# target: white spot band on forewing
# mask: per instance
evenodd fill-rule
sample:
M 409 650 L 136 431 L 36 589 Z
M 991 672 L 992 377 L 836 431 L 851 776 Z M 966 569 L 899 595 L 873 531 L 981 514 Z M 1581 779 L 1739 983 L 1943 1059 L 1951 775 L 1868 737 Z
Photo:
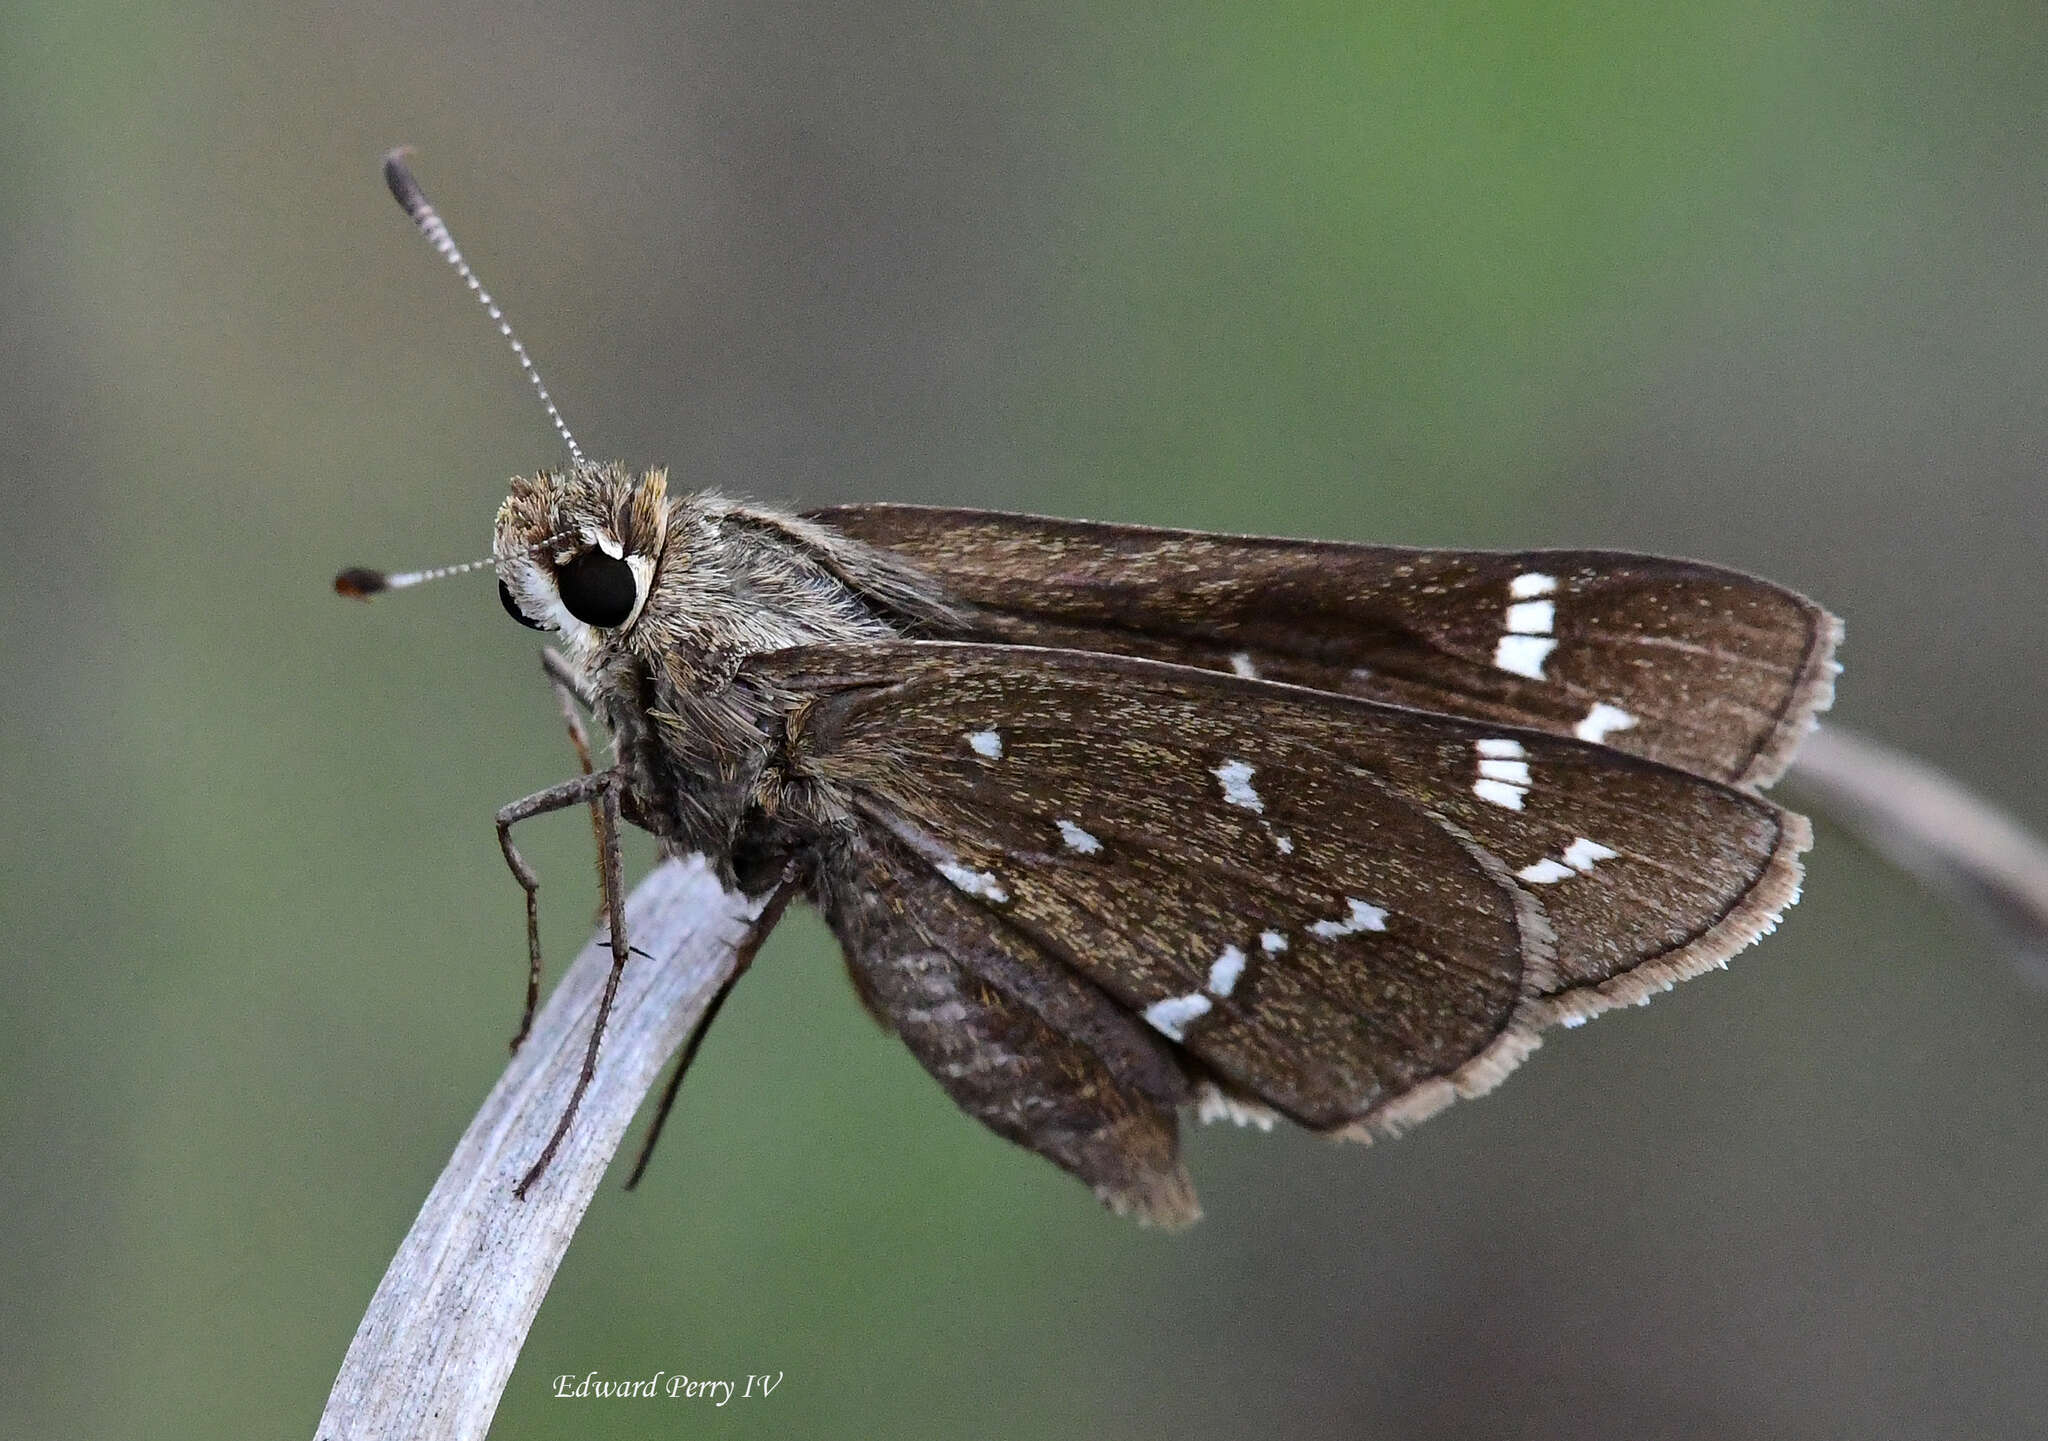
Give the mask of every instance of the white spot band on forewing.
M 1534 884 L 1551 884 L 1575 875 L 1575 871 L 1553 859 L 1546 858 L 1521 869 L 1517 874 L 1521 880 Z
M 1498 669 L 1537 680 L 1545 680 L 1544 663 L 1558 643 L 1552 637 L 1520 634 L 1510 634 L 1502 636 L 1497 645 L 1493 664 Z
M 1325 939 L 1341 937 L 1365 931 L 1385 931 L 1386 911 L 1356 898 L 1346 897 L 1349 913 L 1345 920 L 1328 920 L 1315 922 L 1309 928 L 1312 933 Z
M 1251 784 L 1254 768 L 1243 761 L 1231 760 L 1213 769 L 1213 773 L 1221 786 L 1224 800 L 1229 804 L 1257 813 L 1264 813 L 1264 803 Z
M 1474 783 L 1473 790 L 1476 796 L 1490 803 L 1504 808 L 1518 811 L 1522 809 L 1522 802 L 1525 792 L 1524 788 L 1496 780 L 1482 778 Z
M 1519 741 L 1505 738 L 1482 738 L 1473 743 L 1478 756 L 1478 777 L 1472 788 L 1474 794 L 1483 801 L 1510 810 L 1521 810 L 1532 781 L 1525 748 Z
M 1527 761 L 1515 760 L 1481 759 L 1479 763 L 1479 771 L 1482 776 L 1525 788 L 1531 785 L 1530 769 Z
M 1230 661 L 1232 670 L 1238 677 L 1254 679 L 1260 678 L 1259 673 L 1249 653 L 1241 651 L 1231 654 Z
M 1175 1041 L 1183 1041 L 1186 1026 L 1211 1010 L 1211 1002 L 1208 996 L 1198 993 L 1167 998 L 1152 1005 L 1143 1012 L 1143 1019 L 1162 1034 Z
M 993 729 L 969 733 L 967 739 L 969 745 L 978 754 L 989 759 L 1001 759 L 1003 755 L 1003 744 L 999 733 Z
M 1094 854 L 1102 851 L 1102 843 L 1093 835 L 1071 820 L 1059 819 L 1055 822 L 1063 842 L 1069 849 L 1082 854 Z
M 1233 945 L 1226 947 L 1211 967 L 1208 980 L 1208 989 L 1219 998 L 1226 998 L 1231 995 L 1245 967 L 1246 955 L 1241 949 Z
M 1263 950 L 1269 953 L 1285 952 L 1288 948 L 1288 941 L 1285 935 L 1279 932 L 1270 930 L 1261 933 L 1260 941 Z
M 1535 598 L 1551 596 L 1558 588 L 1555 576 L 1531 571 L 1514 577 L 1509 586 L 1511 601 L 1504 614 L 1505 633 L 1497 643 L 1492 664 L 1498 669 L 1538 680 L 1545 679 L 1544 664 L 1558 643 L 1553 636 L 1556 612 L 1555 601 Z
M 1005 903 L 1010 899 L 1009 894 L 993 875 L 953 863 L 940 863 L 938 868 L 943 876 L 963 893 L 997 903 Z
M 1580 739 L 1596 743 L 1604 743 L 1607 736 L 1614 731 L 1632 728 L 1636 725 L 1636 718 L 1625 709 L 1600 701 L 1574 726 L 1574 734 Z

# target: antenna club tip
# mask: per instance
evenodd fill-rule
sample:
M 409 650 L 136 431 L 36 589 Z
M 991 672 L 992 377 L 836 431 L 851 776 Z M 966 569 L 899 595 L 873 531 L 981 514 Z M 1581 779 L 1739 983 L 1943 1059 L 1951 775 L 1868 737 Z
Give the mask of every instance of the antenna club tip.
M 410 145 L 400 145 L 386 152 L 381 163 L 382 173 L 388 188 L 399 204 L 411 212 L 421 193 L 418 185 L 412 174 L 409 161 L 414 152 Z
M 334 576 L 333 586 L 336 593 L 342 597 L 367 601 L 372 597 L 390 588 L 389 582 L 384 572 L 366 568 L 349 568 Z

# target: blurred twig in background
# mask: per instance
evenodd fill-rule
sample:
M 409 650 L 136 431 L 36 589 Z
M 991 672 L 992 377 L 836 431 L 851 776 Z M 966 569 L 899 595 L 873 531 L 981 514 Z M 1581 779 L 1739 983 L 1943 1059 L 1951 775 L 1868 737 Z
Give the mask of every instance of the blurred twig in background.
M 2048 990 L 2048 846 L 2013 819 L 1942 772 L 1902 752 L 1833 726 L 1824 726 L 1808 738 L 1785 782 L 1815 810 L 1841 824 L 1880 854 L 1933 889 L 1946 894 L 1996 930 L 2014 951 L 2015 963 L 2029 982 Z
M 412 1441 L 448 1441 L 485 1435 L 544 1294 L 634 1112 L 737 964 L 760 905 L 725 891 L 699 859 L 664 863 L 635 890 L 626 908 L 634 958 L 626 968 L 593 1081 L 553 1163 L 521 1202 L 511 1188 L 545 1146 L 577 1077 L 612 955 L 601 937 L 586 946 L 540 1013 L 531 1033 L 471 1123 L 384 1276 L 349 1348 L 316 1433 L 321 1440 L 404 1437 Z

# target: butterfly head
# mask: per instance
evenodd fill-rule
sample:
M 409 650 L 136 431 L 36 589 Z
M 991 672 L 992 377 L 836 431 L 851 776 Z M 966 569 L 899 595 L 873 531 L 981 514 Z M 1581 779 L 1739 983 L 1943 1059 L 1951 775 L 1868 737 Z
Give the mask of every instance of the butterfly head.
M 603 634 L 628 632 L 641 617 L 667 533 L 666 473 L 658 468 L 636 476 L 620 464 L 578 467 L 516 479 L 495 521 L 494 551 L 501 601 L 510 616 L 531 628 L 560 632 L 574 649 L 596 646 Z

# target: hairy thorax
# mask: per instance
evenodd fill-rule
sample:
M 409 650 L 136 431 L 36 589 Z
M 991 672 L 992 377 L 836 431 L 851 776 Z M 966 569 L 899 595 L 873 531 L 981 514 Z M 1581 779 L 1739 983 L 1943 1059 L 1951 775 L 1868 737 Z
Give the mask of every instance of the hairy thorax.
M 745 671 L 749 657 L 813 645 L 841 645 L 952 633 L 953 616 L 935 584 L 904 561 L 803 518 L 702 493 L 670 499 L 661 470 L 635 475 L 611 465 L 517 480 L 499 515 L 496 542 L 501 574 L 520 612 L 556 629 L 585 694 L 609 731 L 627 779 L 624 813 L 675 852 L 704 851 L 740 882 L 767 877 L 845 823 L 844 799 L 790 777 L 784 754 L 793 699 Z M 603 629 L 580 623 L 561 603 L 557 575 L 576 553 L 592 548 L 628 563 L 642 579 L 638 606 L 625 626 Z

